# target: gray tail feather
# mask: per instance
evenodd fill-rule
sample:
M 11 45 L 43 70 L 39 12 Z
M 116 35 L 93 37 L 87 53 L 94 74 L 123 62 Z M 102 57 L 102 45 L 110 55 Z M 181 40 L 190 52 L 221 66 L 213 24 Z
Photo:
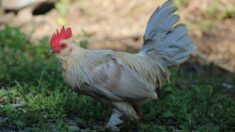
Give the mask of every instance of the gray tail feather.
M 192 40 L 190 36 L 188 35 L 188 31 L 185 25 L 183 24 L 176 24 L 179 20 L 179 16 L 174 13 L 177 9 L 173 4 L 173 0 L 167 0 L 163 5 L 156 9 L 150 18 L 148 22 L 144 37 L 144 44 L 142 48 L 139 53 L 139 55 L 142 55 L 151 57 L 158 60 L 164 66 L 172 66 L 177 65 L 187 60 L 188 59 L 190 54 L 195 50 L 196 46 L 192 44 Z

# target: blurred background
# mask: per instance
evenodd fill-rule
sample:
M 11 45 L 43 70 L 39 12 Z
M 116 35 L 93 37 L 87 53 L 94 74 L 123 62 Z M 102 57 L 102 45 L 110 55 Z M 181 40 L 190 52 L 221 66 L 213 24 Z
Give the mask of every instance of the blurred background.
M 108 107 L 97 102 L 88 97 L 79 96 L 67 87 L 61 76 L 61 70 L 54 56 L 48 57 L 49 41 L 50 37 L 55 31 L 63 26 L 72 28 L 74 36 L 73 39 L 82 47 L 92 49 L 111 49 L 132 52 L 137 52 L 142 45 L 144 31 L 148 20 L 153 11 L 165 0 L 0 0 L 0 112 L 0 131 L 77 131 L 81 130 L 90 131 L 104 131 L 103 127 L 112 111 Z M 191 59 L 182 65 L 177 70 L 171 69 L 172 75 L 169 83 L 165 84 L 160 93 L 159 100 L 150 102 L 142 106 L 141 112 L 145 118 L 139 129 L 145 131 L 235 131 L 235 100 L 234 102 L 235 93 L 235 0 L 174 0 L 175 5 L 179 8 L 178 13 L 181 18 L 181 22 L 186 24 L 198 50 L 192 55 Z M 129 123 L 120 127 L 122 131 L 136 131 L 136 125 Z
M 21 28 L 19 29 L 30 36 L 29 40 L 33 42 L 49 36 L 58 28 L 59 28 L 63 25 L 72 27 L 74 34 L 77 35 L 86 34 L 90 38 L 87 47 L 92 49 L 107 48 L 122 50 L 132 47 L 136 50 L 140 48 L 142 44 L 142 38 L 146 24 L 151 14 L 155 9 L 164 0 L 137 0 L 133 1 L 115 0 L 111 1 L 97 0 L 24 0 L 1 0 L 0 24 L 2 29 L 6 25 L 8 25 Z M 235 43 L 234 45 L 235 39 L 235 20 L 234 16 L 235 8 L 235 0 L 175 0 L 175 3 L 178 7 L 182 22 L 186 23 L 198 47 L 197 56 L 207 61 L 212 62 L 230 71 L 234 71 L 235 65 Z

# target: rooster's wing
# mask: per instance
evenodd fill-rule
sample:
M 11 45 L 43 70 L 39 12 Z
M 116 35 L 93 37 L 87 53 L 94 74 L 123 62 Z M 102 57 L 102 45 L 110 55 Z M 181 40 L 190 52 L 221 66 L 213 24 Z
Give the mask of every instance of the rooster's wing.
M 157 95 L 155 91 L 155 87 L 149 83 L 140 75 L 120 60 L 120 59 L 112 57 L 110 57 L 103 62 L 96 65 L 90 69 L 88 75 L 90 79 L 88 83 L 90 88 L 89 90 L 90 90 L 97 95 L 98 95 L 111 100 L 124 101 L 122 100 L 136 101 L 143 100 L 151 98 L 157 98 Z

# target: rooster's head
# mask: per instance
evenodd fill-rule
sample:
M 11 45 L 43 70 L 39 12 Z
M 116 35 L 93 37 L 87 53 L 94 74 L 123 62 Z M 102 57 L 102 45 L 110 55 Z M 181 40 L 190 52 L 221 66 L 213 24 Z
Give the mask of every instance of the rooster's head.
M 65 28 L 64 25 L 60 31 L 57 30 L 52 36 L 50 42 L 51 51 L 54 53 L 58 54 L 63 50 L 66 48 L 67 48 L 67 44 L 63 41 L 67 39 L 68 39 L 72 36 L 72 32 L 71 28 Z

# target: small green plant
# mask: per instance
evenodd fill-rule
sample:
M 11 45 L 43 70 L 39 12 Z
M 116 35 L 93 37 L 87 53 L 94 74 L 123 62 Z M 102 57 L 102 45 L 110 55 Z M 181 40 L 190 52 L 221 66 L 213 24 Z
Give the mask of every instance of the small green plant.
M 232 18 L 233 14 L 235 11 L 232 7 L 229 7 L 229 5 L 226 5 L 219 7 L 220 3 L 216 0 L 213 0 L 209 7 L 208 11 L 209 15 L 209 17 L 216 19 L 220 19 L 218 20 L 224 19 L 228 19 Z M 230 3 L 233 4 L 235 3 Z
M 83 48 L 87 48 L 88 40 L 92 35 L 92 34 L 87 32 L 83 30 L 82 30 L 81 34 L 78 36 L 79 42 L 79 46 Z
M 218 4 L 219 4 L 217 0 L 212 0 L 211 4 L 209 5 L 208 12 L 210 17 L 215 18 L 216 18 L 218 14 L 217 15 L 218 11 Z
M 66 23 L 66 19 L 67 13 L 69 8 L 70 0 L 58 0 L 60 1 L 56 2 L 55 7 L 59 13 L 59 15 L 60 15 L 58 19 L 58 23 L 61 25 L 64 25 Z
M 225 19 L 231 19 L 232 18 L 234 13 L 235 13 L 235 9 L 228 8 L 224 8 L 224 10 L 222 12 L 222 18 Z
M 191 0 L 175 0 L 174 2 L 177 7 L 186 7 L 190 1 Z
M 61 16 L 65 17 L 67 15 L 67 11 L 69 7 L 70 1 L 71 0 L 58 0 L 60 1 L 56 2 L 55 6 L 56 8 L 59 12 Z

